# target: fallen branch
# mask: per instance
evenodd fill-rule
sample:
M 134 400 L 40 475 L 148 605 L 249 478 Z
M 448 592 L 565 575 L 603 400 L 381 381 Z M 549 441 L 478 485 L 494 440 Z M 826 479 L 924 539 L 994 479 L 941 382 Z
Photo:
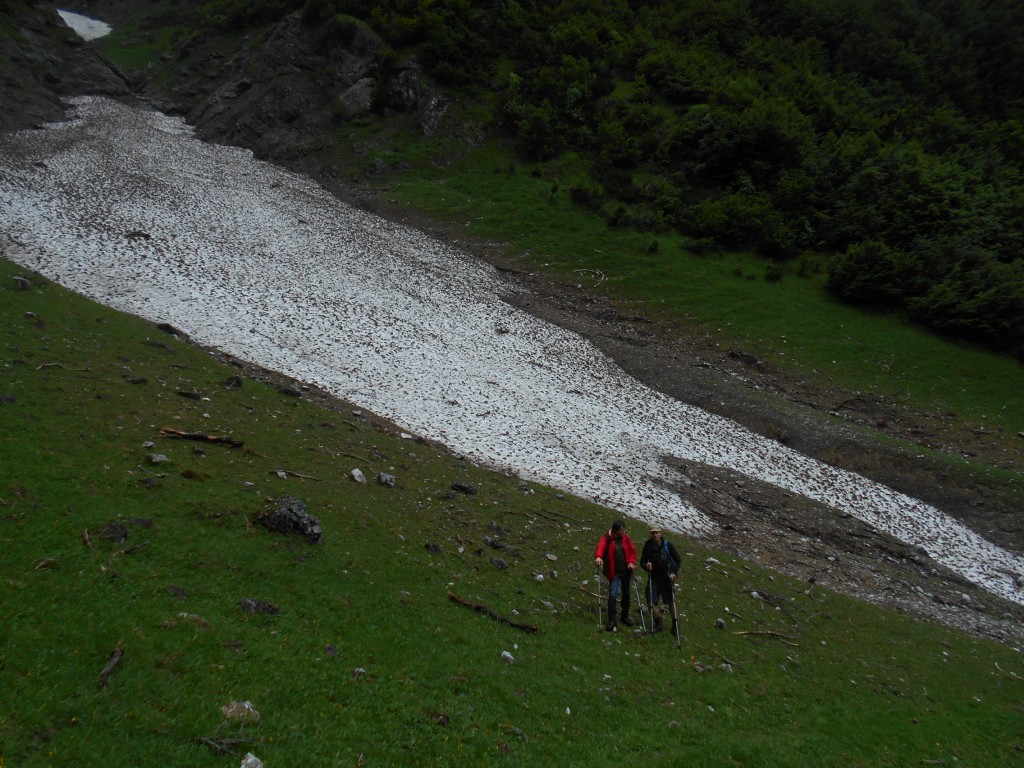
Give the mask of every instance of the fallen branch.
M 99 687 L 104 688 L 107 686 L 109 677 L 122 659 L 124 654 L 123 650 L 121 646 L 120 640 L 111 654 L 105 666 L 101 672 L 98 679 Z
M 533 512 L 523 513 L 528 517 L 535 514 L 549 521 L 557 524 L 559 521 L 555 518 L 548 515 L 538 510 L 534 510 Z
M 741 663 L 733 661 L 726 657 L 718 651 L 705 648 L 698 644 L 694 644 L 695 647 L 705 653 L 716 656 L 722 660 L 725 663 L 735 667 L 743 666 Z
M 995 662 L 995 666 L 1001 673 L 1007 674 L 1016 679 L 1020 680 L 1022 678 L 1015 673 L 1011 671 L 1003 670 L 1000 666 L 998 662 Z
M 310 479 L 319 482 L 323 482 L 320 479 L 312 476 L 306 475 L 285 469 L 279 469 L 277 470 L 269 470 L 268 474 L 278 474 L 283 473 L 287 475 L 297 477 L 303 479 Z
M 467 601 L 449 592 L 448 599 L 453 602 L 472 609 L 477 612 L 485 614 L 495 620 L 526 632 L 535 633 L 539 631 L 539 627 L 513 621 L 499 614 L 489 607 Z
M 773 631 L 736 631 L 734 635 L 753 636 L 763 636 L 776 638 L 780 639 L 787 644 L 796 647 L 800 647 L 795 643 L 785 641 L 791 641 L 799 639 L 797 636 L 792 636 Z
M 160 436 L 173 438 L 193 440 L 212 443 L 225 444 L 234 447 L 243 447 L 243 441 L 232 438 L 201 433 L 185 432 L 169 428 L 162 428 L 160 431 Z
M 366 457 L 351 453 L 342 451 L 337 453 L 340 455 L 355 459 L 363 462 L 368 464 L 372 463 L 372 460 Z
M 228 739 L 224 738 L 202 737 L 198 737 L 193 741 L 206 745 L 213 751 L 218 754 L 227 754 L 233 751 L 233 747 L 238 745 L 254 743 L 256 739 L 246 739 L 236 738 Z
M 580 585 L 577 585 L 577 588 L 589 595 L 598 598 L 602 597 L 599 594 L 586 589 Z
M 576 523 L 582 522 L 578 519 L 557 511 L 545 508 L 545 511 L 549 513 Z

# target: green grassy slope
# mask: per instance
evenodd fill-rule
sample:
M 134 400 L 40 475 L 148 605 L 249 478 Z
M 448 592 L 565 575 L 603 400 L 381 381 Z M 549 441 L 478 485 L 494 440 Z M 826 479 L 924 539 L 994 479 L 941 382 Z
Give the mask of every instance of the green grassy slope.
M 1001 765 L 1022 764 L 1024 660 L 1012 649 L 924 624 L 812 588 L 686 541 L 679 596 L 685 611 L 681 650 L 666 634 L 650 637 L 598 629 L 591 548 L 615 514 L 577 499 L 468 464 L 436 447 L 405 439 L 348 408 L 330 410 L 245 376 L 241 387 L 225 386 L 239 372 L 146 324 L 84 300 L 34 275 L 31 290 L 14 290 L 21 268 L 0 260 L 0 758 L 5 768 L 51 765 L 236 765 L 248 749 L 276 768 L 317 765 L 619 765 L 636 759 L 652 765 L 757 766 Z M 324 525 L 320 545 L 268 532 L 254 522 L 267 500 L 288 493 L 300 498 Z M 253 724 L 228 723 L 219 710 L 233 700 L 251 701 L 262 717 Z M 160 437 L 161 428 L 233 437 L 242 447 Z M 449 593 L 539 630 L 531 634 L 449 601 Z M 246 598 L 273 603 L 279 613 L 246 614 L 239 605 Z M 122 542 L 103 536 L 116 521 L 129 533 Z M 397 476 L 394 489 L 375 483 L 379 471 Z M 124 654 L 101 683 L 101 674 L 116 649 Z M 356 466 L 371 480 L 363 486 L 348 476 Z M 451 489 L 456 482 L 474 485 L 473 496 Z

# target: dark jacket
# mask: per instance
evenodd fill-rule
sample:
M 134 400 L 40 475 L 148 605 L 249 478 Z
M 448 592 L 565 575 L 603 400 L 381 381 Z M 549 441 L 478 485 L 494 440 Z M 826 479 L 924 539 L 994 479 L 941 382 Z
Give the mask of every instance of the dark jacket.
M 595 550 L 595 558 L 602 558 L 605 575 L 609 581 L 613 581 L 617 575 L 625 579 L 629 578 L 628 566 L 624 574 L 616 574 L 615 567 L 615 544 L 610 529 L 602 536 Z M 636 552 L 635 547 L 629 535 L 624 533 L 622 537 L 622 545 L 627 565 L 636 563 Z
M 668 558 L 665 557 L 665 547 L 654 540 L 649 538 L 645 543 L 641 555 L 640 566 L 644 571 L 648 562 L 652 563 L 653 567 L 650 573 L 653 578 L 661 580 L 668 578 L 669 574 L 678 574 L 681 562 L 678 552 L 670 541 L 663 540 L 663 544 L 667 544 Z

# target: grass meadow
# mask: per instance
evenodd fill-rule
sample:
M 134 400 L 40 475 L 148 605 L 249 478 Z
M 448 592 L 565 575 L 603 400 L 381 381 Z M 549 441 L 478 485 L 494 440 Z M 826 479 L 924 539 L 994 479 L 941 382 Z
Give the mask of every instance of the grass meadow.
M 250 750 L 269 766 L 538 765 L 793 766 L 1024 765 L 1024 659 L 1015 649 L 919 622 L 800 583 L 686 540 L 676 540 L 684 561 L 678 596 L 684 611 L 680 647 L 668 634 L 608 633 L 599 628 L 592 550 L 615 513 L 569 495 L 467 463 L 441 448 L 412 440 L 349 406 L 327 408 L 254 379 L 150 325 L 87 301 L 5 260 L 0 265 L 0 765 L 9 768 L 61 765 L 151 765 L 236 766 Z M 322 521 L 323 542 L 272 533 L 255 522 L 269 501 L 289 493 Z M 234 701 L 248 701 L 261 715 L 253 722 L 229 721 L 220 710 Z M 242 446 L 169 438 L 163 430 L 231 437 Z M 376 482 L 381 472 L 396 476 L 394 488 Z M 30 289 L 18 291 L 14 275 L 30 277 Z M 370 480 L 361 485 L 349 473 L 357 467 Z M 264 612 L 243 610 L 244 600 L 256 601 Z

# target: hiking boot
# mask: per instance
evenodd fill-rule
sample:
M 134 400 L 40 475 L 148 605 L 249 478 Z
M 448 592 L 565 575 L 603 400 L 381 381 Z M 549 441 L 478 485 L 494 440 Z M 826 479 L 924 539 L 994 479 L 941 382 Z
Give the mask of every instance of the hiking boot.
M 609 622 L 606 627 L 606 631 L 612 632 L 616 631 L 617 627 L 616 621 L 613 617 Z
M 671 630 L 674 637 L 678 632 L 677 621 L 673 619 L 672 625 L 672 629 Z
M 662 617 L 660 615 L 655 617 L 653 622 L 652 633 L 657 633 L 662 631 L 663 627 L 662 621 Z
M 627 626 L 634 626 L 635 622 L 632 617 L 627 614 L 622 616 L 621 619 L 622 623 Z

